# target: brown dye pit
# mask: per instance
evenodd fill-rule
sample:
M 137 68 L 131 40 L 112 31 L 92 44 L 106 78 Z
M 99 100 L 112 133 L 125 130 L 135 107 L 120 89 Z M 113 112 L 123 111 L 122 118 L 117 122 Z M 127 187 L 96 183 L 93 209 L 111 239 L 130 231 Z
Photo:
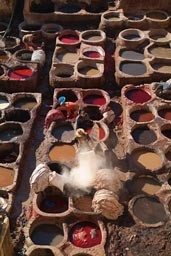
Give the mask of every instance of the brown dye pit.
M 134 50 L 123 50 L 120 54 L 121 57 L 126 59 L 133 60 L 143 60 L 144 58 L 144 54 L 138 51 Z
M 124 38 L 124 39 L 133 41 L 140 40 L 141 36 L 139 34 L 135 33 L 136 34 L 128 34 L 123 36 Z
M 15 171 L 13 169 L 7 168 L 0 166 L 0 178 L 1 176 L 0 181 L 0 187 L 4 187 L 12 185 L 12 184 L 14 180 Z
M 165 65 L 161 63 L 155 63 L 157 64 L 153 64 L 152 67 L 154 69 L 160 72 L 165 73 L 170 73 L 171 71 L 171 65 Z
M 5 39 L 4 37 L 5 48 L 12 48 L 16 46 L 16 42 L 15 38 L 10 37 L 6 37 Z
M 142 109 L 134 111 L 130 114 L 131 119 L 137 122 L 148 122 L 154 119 L 154 115 L 149 111 L 147 110 Z
M 170 39 L 169 36 L 166 35 L 166 36 L 159 34 L 153 34 L 155 35 L 150 35 L 150 38 L 156 41 L 157 42 L 164 42 L 169 40 Z
M 164 136 L 168 139 L 171 139 L 171 129 L 169 128 L 170 129 L 165 129 L 161 131 Z
M 145 197 L 139 198 L 135 201 L 133 208 L 133 211 L 136 217 L 144 223 L 151 224 L 156 224 L 160 222 L 166 221 L 167 219 L 166 213 L 164 207 L 160 202 L 160 201 L 155 198 L 151 197 L 147 197 L 143 196 Z
M 124 62 L 126 63 L 121 63 L 120 68 L 121 71 L 126 74 L 131 75 L 138 76 L 142 75 L 146 73 L 147 69 L 144 63 L 136 62 L 137 63 L 133 62 Z
M 49 249 L 42 248 L 39 248 L 35 249 L 35 250 L 31 252 L 32 253 L 28 255 L 30 256 L 54 256 L 54 253 Z
M 109 16 L 106 16 L 105 19 L 109 21 L 118 21 L 122 19 L 118 16 L 113 16 L 115 15 L 111 16 L 113 15 Z
M 145 149 L 143 149 L 133 153 L 132 155 L 132 159 L 136 164 L 140 164 L 143 167 L 149 170 L 152 170 L 161 168 L 162 164 L 162 159 L 159 154 L 155 153 L 156 152 L 149 151 Z
M 55 225 L 49 224 L 43 224 L 36 227 L 31 234 L 31 239 L 33 242 L 34 243 L 38 245 L 47 245 L 56 246 L 62 241 L 64 236 L 63 232 L 60 228 Z
M 9 58 L 7 54 L 5 53 L 7 52 L 0 51 L 0 63 L 2 63 L 6 62 Z
M 171 120 L 171 108 L 165 108 L 158 111 L 159 116 L 167 120 Z
M 59 11 L 65 13 L 75 13 L 80 11 L 81 9 L 78 5 L 74 4 L 69 4 L 62 6 L 58 8 Z
M 155 140 L 156 142 L 157 137 L 154 131 L 149 129 L 148 127 L 141 127 L 134 129 L 131 133 L 131 134 L 136 143 L 144 145 L 147 145 L 154 142 Z
M 37 103 L 36 99 L 29 97 L 31 98 L 24 97 L 26 98 L 21 98 L 17 100 L 16 100 L 14 104 L 15 108 L 27 109 L 31 109 L 35 107 L 37 104 Z
M 171 58 L 171 50 L 170 46 L 166 45 L 168 46 L 161 46 L 163 47 L 159 46 L 156 46 L 152 47 L 149 49 L 150 53 L 156 57 L 160 58 L 164 58 L 169 59 Z
M 96 35 L 88 34 L 84 36 L 83 39 L 85 40 L 94 41 L 98 41 L 102 40 L 102 39 L 101 35 Z
M 69 63 L 75 63 L 78 59 L 78 53 L 75 51 L 71 52 L 67 51 L 69 52 L 62 52 L 57 54 L 57 59 L 62 62 Z
M 82 75 L 94 76 L 98 75 L 100 72 L 97 68 L 89 67 L 86 67 L 79 69 L 79 73 L 84 74 Z
M 154 19 L 159 20 L 157 19 L 161 20 L 164 20 L 168 17 L 163 13 L 157 12 L 150 12 L 146 14 L 148 18 Z
M 75 146 L 69 145 L 57 145 L 52 147 L 49 153 L 49 157 L 51 161 L 65 161 L 67 162 L 72 161 L 74 160 L 76 155 L 76 151 L 74 147 Z
M 134 187 L 132 188 L 134 193 L 137 194 L 148 193 L 146 194 L 152 195 L 156 193 L 161 187 L 159 182 L 152 177 L 148 177 L 150 176 L 146 177 L 142 177 L 136 178 L 133 182 L 132 186 Z
M 75 132 L 72 126 L 70 125 L 66 125 L 58 127 L 57 127 L 53 129 L 52 134 L 56 139 L 63 141 L 69 141 L 73 139 L 75 134 Z
M 92 207 L 92 197 L 90 196 L 83 196 L 85 197 L 81 197 L 74 200 L 74 207 L 79 210 L 81 211 L 92 212 L 91 205 Z
M 68 208 L 68 202 L 67 198 L 63 197 L 65 196 L 59 195 L 47 195 L 42 201 L 40 204 L 39 209 L 44 212 L 49 213 L 61 213 L 67 210 Z
M 9 103 L 7 99 L 5 99 L 7 98 L 2 96 L 2 98 L 0 95 L 0 108 L 1 110 L 7 108 L 9 105 Z
M 128 17 L 129 20 L 138 21 L 143 19 L 145 17 L 142 15 L 134 15 L 132 16 L 133 15 L 129 16 Z

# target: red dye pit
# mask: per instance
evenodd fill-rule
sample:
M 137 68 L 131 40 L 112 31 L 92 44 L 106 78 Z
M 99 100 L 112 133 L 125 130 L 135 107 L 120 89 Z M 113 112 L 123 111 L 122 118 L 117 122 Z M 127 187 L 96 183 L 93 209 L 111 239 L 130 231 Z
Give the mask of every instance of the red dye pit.
M 103 128 L 99 127 L 99 140 L 102 140 L 105 136 L 105 130 L 104 132 Z M 92 129 L 91 127 L 90 129 L 86 130 L 87 133 L 90 134 Z
M 79 37 L 75 35 L 65 35 L 67 36 L 63 36 L 60 38 L 60 42 L 61 41 L 64 43 L 72 44 L 78 42 L 79 41 Z
M 83 248 L 89 248 L 97 245 L 101 243 L 102 235 L 101 237 L 101 232 L 98 226 L 93 223 L 87 222 L 82 222 L 73 226 L 70 232 L 69 236 L 71 241 L 75 246 Z
M 151 98 L 151 96 L 145 91 L 141 89 L 132 89 L 134 90 L 130 90 L 126 92 L 126 97 L 130 100 L 136 103 L 143 103 L 149 101 Z
M 100 106 L 105 104 L 106 102 L 105 98 L 101 96 L 97 95 L 89 95 L 87 96 L 83 99 L 84 103 L 88 104 L 99 105 L 100 105 Z
M 67 199 L 62 197 L 58 195 L 52 195 L 48 196 L 41 202 L 40 207 L 39 207 L 41 211 L 48 213 L 60 213 L 66 211 L 68 208 L 68 201 Z
M 25 69 L 18 69 L 11 71 L 10 70 L 9 76 L 10 78 L 18 80 L 26 79 L 31 77 L 33 73 L 31 69 L 27 68 L 23 68 Z
M 86 51 L 85 53 L 84 51 L 84 56 L 91 58 L 100 58 L 101 56 L 99 52 L 95 51 Z

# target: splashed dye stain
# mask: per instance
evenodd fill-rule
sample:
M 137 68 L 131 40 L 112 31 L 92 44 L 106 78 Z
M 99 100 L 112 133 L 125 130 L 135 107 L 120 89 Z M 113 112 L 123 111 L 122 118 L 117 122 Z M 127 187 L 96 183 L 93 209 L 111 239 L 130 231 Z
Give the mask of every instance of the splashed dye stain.
M 60 41 L 64 43 L 73 44 L 79 42 L 79 37 L 76 35 L 68 35 L 70 34 L 63 36 L 60 38 Z
M 97 245 L 101 243 L 102 237 L 101 232 L 99 228 L 96 224 L 89 222 L 82 222 L 78 223 L 72 227 L 69 233 L 69 238 L 70 240 L 75 246 L 83 248 L 89 248 Z
M 83 98 L 84 103 L 89 104 L 98 105 L 102 106 L 102 105 L 106 104 L 106 99 L 102 96 L 96 95 L 90 94 L 92 95 L 89 95 Z
M 46 196 L 46 198 L 41 202 L 40 207 L 39 207 L 41 211 L 48 213 L 61 213 L 67 210 L 68 208 L 68 202 L 67 198 L 61 197 L 63 196 L 55 195 L 48 195 L 50 196 Z
M 139 109 L 141 110 L 137 110 L 131 113 L 130 115 L 131 119 L 132 119 L 137 122 L 148 122 L 154 119 L 154 115 L 150 112 L 147 110 Z
M 33 242 L 34 243 L 40 245 L 48 245 L 55 246 L 59 244 L 63 239 L 64 235 L 62 230 L 58 227 L 56 225 L 48 224 L 43 224 L 36 227 L 31 234 L 31 238 Z
M 23 69 L 16 69 L 12 71 L 9 72 L 9 77 L 12 79 L 19 80 L 26 79 L 30 78 L 33 74 L 33 71 L 31 69 L 27 68 Z
M 136 103 L 144 103 L 150 100 L 151 98 L 150 94 L 145 91 L 146 90 L 140 89 L 134 89 L 127 91 L 125 95 L 128 99 Z
M 144 145 L 148 145 L 148 144 L 152 143 L 157 140 L 157 137 L 154 131 L 149 129 L 148 127 L 139 127 L 141 128 L 137 128 L 132 131 L 131 134 L 136 143 Z
M 142 221 L 143 222 L 149 224 L 154 224 L 159 222 L 166 221 L 167 219 L 166 213 L 163 205 L 160 201 L 155 198 L 151 197 L 141 197 L 143 198 L 138 198 L 135 202 L 134 206 L 133 207 L 133 211 L 136 217 Z
M 0 187 L 4 187 L 12 185 L 12 184 L 14 180 L 15 171 L 13 169 L 7 168 L 0 166 L 0 178 L 1 176 L 0 181 Z

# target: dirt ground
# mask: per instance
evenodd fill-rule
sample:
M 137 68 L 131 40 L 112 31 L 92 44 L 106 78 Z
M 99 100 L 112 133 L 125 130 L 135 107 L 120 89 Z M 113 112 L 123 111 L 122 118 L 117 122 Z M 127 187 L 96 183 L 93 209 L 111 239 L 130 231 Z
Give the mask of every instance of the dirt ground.
M 130 196 L 124 187 L 122 200 L 125 208 L 124 213 L 118 220 L 112 222 L 104 220 L 108 234 L 105 248 L 107 256 L 171 256 L 171 224 L 169 221 L 163 226 L 159 228 L 146 228 L 136 224 L 130 215 L 127 208 L 128 200 Z M 14 204 L 10 218 L 12 235 L 15 248 L 15 255 L 24 255 L 24 238 L 22 232 L 23 227 L 27 224 L 27 218 L 30 204 L 29 195 L 30 191 L 29 182 L 29 178 L 37 164 L 39 164 L 45 153 L 43 145 L 44 141 L 44 131 L 43 129 L 45 117 L 52 104 L 52 99 L 53 91 L 48 82 L 48 74 L 51 63 L 52 50 L 48 50 L 47 54 L 48 58 L 41 77 L 39 81 L 38 92 L 41 92 L 43 96 L 43 102 L 41 112 L 36 121 L 30 142 L 27 148 L 21 178 L 16 193 Z M 107 63 L 110 63 L 105 72 L 106 77 L 104 89 L 108 91 L 115 106 L 116 116 L 117 116 L 114 129 L 111 129 L 110 138 L 110 147 L 112 154 L 112 164 L 117 167 L 118 173 L 123 181 L 123 186 L 127 175 L 128 168 L 125 159 L 124 136 L 122 128 L 122 109 L 120 95 L 120 89 L 116 86 L 114 78 L 110 73 L 114 74 L 114 64 L 111 56 L 114 50 L 111 40 L 108 40 L 106 49 L 107 57 Z M 12 34 L 16 36 L 18 35 L 17 25 L 23 20 L 22 11 L 23 2 L 19 0 L 18 5 L 18 9 L 21 15 L 15 15 L 12 26 L 13 27 Z

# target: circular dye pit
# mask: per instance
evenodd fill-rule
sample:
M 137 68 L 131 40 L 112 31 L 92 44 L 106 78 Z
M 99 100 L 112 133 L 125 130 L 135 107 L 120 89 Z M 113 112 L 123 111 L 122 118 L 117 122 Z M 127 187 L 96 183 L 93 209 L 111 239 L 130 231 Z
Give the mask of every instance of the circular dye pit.
M 15 48 L 17 45 L 17 38 L 9 36 L 8 36 L 3 39 L 3 40 L 5 44 L 5 48 L 8 49 Z
M 146 91 L 142 89 L 134 89 L 126 91 L 125 96 L 130 100 L 136 103 L 144 103 L 150 100 L 151 98 L 150 94 Z
M 0 64 L 3 63 L 5 63 L 8 59 L 9 61 L 10 55 L 8 53 L 8 52 L 1 50 L 0 51 Z M 0 73 L 1 73 L 1 72 L 0 71 Z
M 48 195 L 40 202 L 39 209 L 44 212 L 47 213 L 61 213 L 66 211 L 67 209 L 68 211 L 68 199 L 62 196 L 63 195 L 59 195 L 55 194 L 57 195 Z
M 33 74 L 33 73 L 32 69 L 31 69 L 27 67 L 16 67 L 12 69 L 8 72 L 8 75 L 10 79 L 21 80 L 29 79 Z
M 149 31 L 148 36 L 149 34 L 149 38 L 156 42 L 160 43 L 169 42 L 171 38 L 169 33 L 165 30 L 163 30 L 159 29 L 159 30 L 156 29 L 154 30 Z
M 0 166 L 0 187 L 6 187 L 12 185 L 14 180 L 15 172 L 13 169 L 8 168 Z
M 13 110 L 5 114 L 5 119 L 8 121 L 20 122 L 22 123 L 26 122 L 30 119 L 30 115 L 29 111 L 20 109 L 17 110 L 16 108 L 15 110 Z
M 62 6 L 58 8 L 58 11 L 65 13 L 75 13 L 80 11 L 81 9 L 78 5 L 74 4 L 69 4 Z
M 100 74 L 100 72 L 96 67 L 86 66 L 84 67 L 83 67 L 79 69 L 78 70 L 79 73 L 86 76 L 96 76 Z
M 139 109 L 139 110 L 134 111 L 130 113 L 130 118 L 135 121 L 138 122 L 149 122 L 154 119 L 154 115 L 148 110 L 143 109 Z
M 161 157 L 158 153 L 151 151 L 147 149 L 146 149 L 135 150 L 131 155 L 132 160 L 135 164 L 144 168 L 150 170 L 160 169 L 162 166 L 163 162 Z
M 140 76 L 146 73 L 147 71 L 146 65 L 144 63 L 140 62 L 121 62 L 120 66 L 120 70 L 124 73 L 130 75 L 136 76 Z
M 134 60 L 144 60 L 144 54 L 142 52 L 134 50 L 122 50 L 120 53 L 120 57 L 125 58 L 123 59 Z
M 159 110 L 158 111 L 158 115 L 164 119 L 169 120 L 171 120 L 171 108 L 164 108 Z
M 23 22 L 19 24 L 19 29 L 24 32 L 32 33 L 41 29 L 41 25 L 33 25 L 25 24 L 25 22 Z
M 65 35 L 64 35 L 60 37 L 59 36 L 59 40 L 63 43 L 68 44 L 74 44 L 79 42 L 79 36 L 75 34 L 67 34 Z
M 83 54 L 84 56 L 90 58 L 95 59 L 93 58 L 98 58 L 102 57 L 100 53 L 97 51 L 85 51 Z
M 14 103 L 14 107 L 17 108 L 26 109 L 30 109 L 34 108 L 37 104 L 37 102 L 35 98 L 29 97 L 25 97 L 17 99 Z
M 4 75 L 4 70 L 0 65 L 0 77 L 1 79 Z
M 131 15 L 127 16 L 129 20 L 134 21 L 139 21 L 144 19 L 144 15 L 138 15 L 134 14 L 136 15 Z
M 27 50 L 23 49 L 25 50 L 19 50 L 18 53 L 17 51 L 15 55 L 18 60 L 23 61 L 31 61 L 32 56 L 33 52 L 34 51 Z
M 14 125 L 10 127 L 6 125 L 6 127 L 1 127 L 0 130 L 0 140 L 3 141 L 9 141 L 14 138 L 23 134 L 23 130 L 22 130 L 21 126 L 18 125 L 14 126 Z
M 31 256 L 39 256 L 37 255 L 46 256 L 54 256 L 54 253 L 50 250 L 52 249 L 38 248 L 34 250 L 28 255 Z
M 106 100 L 103 96 L 94 94 L 90 94 L 92 95 L 88 95 L 83 98 L 84 103 L 86 104 L 90 104 L 102 106 L 102 105 L 106 104 Z
M 149 176 L 141 176 L 143 177 L 139 177 L 133 180 L 132 185 L 132 190 L 134 194 L 140 194 L 145 193 L 150 195 L 154 195 L 161 187 L 160 183 L 154 178 Z
M 15 162 L 19 154 L 19 145 L 14 143 L 4 143 L 0 144 L 0 163 L 11 163 Z
M 57 64 L 55 67 L 54 72 L 55 76 L 61 78 L 68 78 L 73 76 L 74 74 L 74 69 L 72 65 L 68 64 Z
M 74 91 L 72 90 L 62 90 L 58 92 L 57 97 L 58 99 L 63 96 L 64 98 L 65 96 L 67 102 L 68 101 L 74 102 L 78 100 L 78 99 Z
M 9 103 L 6 97 L 2 96 L 0 96 L 0 109 L 2 110 L 8 107 L 9 105 Z
M 76 51 L 72 50 L 74 51 L 66 50 L 68 51 L 61 51 L 56 54 L 56 58 L 61 62 L 70 63 L 76 63 L 74 62 L 78 61 L 79 56 L 77 51 L 75 50 Z
M 154 20 L 163 20 L 167 19 L 167 15 L 163 12 L 157 11 L 150 11 L 146 13 L 146 17 L 147 17 Z
M 49 153 L 49 157 L 51 161 L 67 161 L 65 162 L 73 161 L 75 159 L 76 153 L 76 148 L 75 150 L 74 146 L 70 145 L 55 145 L 57 146 L 53 146 L 50 150 Z
M 91 210 L 92 204 L 92 197 L 90 196 L 83 196 L 85 197 L 80 197 L 76 199 L 75 199 L 73 203 L 75 209 L 76 208 L 78 210 L 88 212 L 92 212 L 92 208 Z
M 163 205 L 159 200 L 153 197 L 143 196 L 138 198 L 137 198 L 133 206 L 133 212 L 136 217 L 142 222 L 145 224 L 157 224 L 161 222 L 163 222 L 167 220 L 167 216 Z
M 110 22 L 117 21 L 119 21 L 123 19 L 120 17 L 120 13 L 118 12 L 108 12 L 104 14 L 102 14 L 103 19 L 104 19 Z
M 158 58 L 169 59 L 171 59 L 171 49 L 169 45 L 168 44 L 164 46 L 160 46 L 154 45 L 156 46 L 151 46 L 148 50 L 152 55 Z
M 85 248 L 89 248 L 97 245 L 101 243 L 102 237 L 102 235 L 100 229 L 96 224 L 89 222 L 80 222 L 73 226 L 69 232 L 69 239 L 71 242 L 73 244 L 78 247 Z
M 156 136 L 155 132 L 147 127 L 139 127 L 135 129 L 131 132 L 131 134 L 135 142 L 139 144 L 146 145 L 150 144 L 156 141 L 157 140 L 157 136 Z
M 62 126 L 56 126 L 54 129 L 53 127 L 52 134 L 56 139 L 63 141 L 72 141 L 74 139 L 75 133 L 75 132 L 72 126 L 68 124 L 67 126 L 67 124 Z
M 34 244 L 41 245 L 45 245 L 56 246 L 63 240 L 64 236 L 62 229 L 61 230 L 58 226 L 51 224 L 43 224 L 36 226 L 31 233 L 30 237 Z
M 92 33 L 85 33 L 82 37 L 84 40 L 89 41 L 97 42 L 102 40 L 103 38 L 100 34 L 94 33 L 96 34 Z
M 97 133 L 97 138 L 100 140 L 104 139 L 106 134 L 105 133 L 104 129 L 101 127 L 99 127 L 97 132 L 98 134 Z M 92 131 L 93 127 L 91 128 L 90 128 L 86 130 L 87 134 L 89 134 L 90 135 Z
M 128 34 L 122 35 L 124 39 L 134 41 L 142 39 L 141 38 L 141 36 L 137 33 L 130 33 Z
M 157 63 L 151 64 L 152 68 L 157 71 L 159 72 L 166 73 L 170 73 L 171 71 L 171 65 L 167 65 L 167 64 L 160 62 L 162 63 Z
M 167 139 L 171 139 L 171 127 L 169 126 L 166 128 L 161 128 L 161 132 Z

